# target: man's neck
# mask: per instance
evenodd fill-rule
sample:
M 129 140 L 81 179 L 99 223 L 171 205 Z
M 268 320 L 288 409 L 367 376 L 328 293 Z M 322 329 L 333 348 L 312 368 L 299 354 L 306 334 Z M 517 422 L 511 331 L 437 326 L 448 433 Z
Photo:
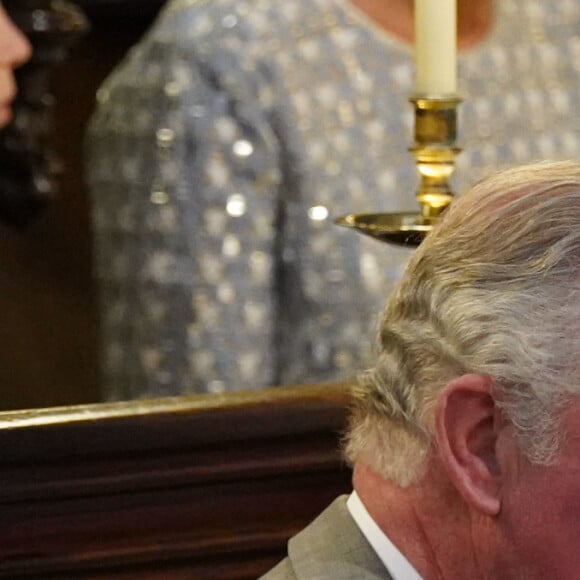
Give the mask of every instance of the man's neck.
M 478 533 L 486 528 L 473 520 L 472 515 L 457 497 L 454 491 L 443 478 L 439 482 L 430 477 L 428 484 L 418 483 L 403 489 L 385 480 L 366 466 L 357 463 L 353 479 L 354 488 L 374 521 L 425 580 L 456 580 L 468 578 L 475 580 L 491 577 L 482 567 L 481 560 L 485 558 L 482 549 L 486 544 L 486 537 Z M 493 563 L 485 561 L 486 568 Z
M 414 23 L 413 0 L 348 0 L 354 6 L 366 15 L 386 32 L 405 44 L 412 45 L 414 38 Z M 492 0 L 458 0 L 458 45 L 460 50 L 467 50 L 475 47 L 486 38 L 491 29 L 493 21 L 493 9 Z

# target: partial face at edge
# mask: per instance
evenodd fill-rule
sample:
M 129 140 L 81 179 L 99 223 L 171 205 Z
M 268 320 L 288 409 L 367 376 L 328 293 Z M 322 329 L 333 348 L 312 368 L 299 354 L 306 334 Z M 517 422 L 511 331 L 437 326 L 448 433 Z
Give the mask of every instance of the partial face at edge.
M 16 94 L 16 85 L 13 74 L 13 70 L 28 60 L 31 54 L 31 47 L 29 42 L 19 29 L 15 27 L 0 2 L 0 128 L 4 126 L 11 120 L 12 116 L 11 104 Z

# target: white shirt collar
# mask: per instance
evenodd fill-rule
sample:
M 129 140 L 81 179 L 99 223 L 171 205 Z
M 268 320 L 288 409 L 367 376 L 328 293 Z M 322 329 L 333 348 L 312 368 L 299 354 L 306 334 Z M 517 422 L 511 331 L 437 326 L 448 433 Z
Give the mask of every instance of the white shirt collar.
M 394 580 L 422 580 L 422 578 L 411 564 L 383 532 L 372 518 L 357 494 L 354 490 L 347 501 L 347 507 L 356 524 L 381 560 Z

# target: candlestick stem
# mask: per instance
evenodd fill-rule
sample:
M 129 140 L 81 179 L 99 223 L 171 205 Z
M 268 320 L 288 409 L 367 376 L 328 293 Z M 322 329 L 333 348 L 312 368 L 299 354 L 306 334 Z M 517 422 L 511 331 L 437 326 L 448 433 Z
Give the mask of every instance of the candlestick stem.
M 460 99 L 456 96 L 443 97 L 415 96 L 410 99 L 415 109 L 415 119 L 414 142 L 410 150 L 414 155 L 421 180 L 416 195 L 421 211 L 422 217 L 428 220 L 436 217 L 451 203 L 453 196 L 449 182 L 451 176 L 455 168 L 455 157 L 462 150 L 455 145 L 457 134 L 457 109 Z
M 420 177 L 420 181 L 416 194 L 420 212 L 379 213 L 369 214 L 350 214 L 335 221 L 340 225 L 355 229 L 364 234 L 384 242 L 408 246 L 417 246 L 432 228 L 436 220 L 443 210 L 451 203 L 453 196 L 449 180 L 455 168 L 455 157 L 462 150 L 455 145 L 457 134 L 457 108 L 461 100 L 457 95 L 446 96 L 421 95 L 410 98 L 415 108 L 415 119 L 414 142 L 410 149 L 414 156 Z

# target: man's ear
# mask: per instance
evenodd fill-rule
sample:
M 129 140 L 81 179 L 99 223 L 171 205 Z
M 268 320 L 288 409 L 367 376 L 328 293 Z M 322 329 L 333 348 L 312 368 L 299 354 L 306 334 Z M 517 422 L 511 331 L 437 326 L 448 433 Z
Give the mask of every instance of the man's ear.
M 444 388 L 439 397 L 435 413 L 435 432 L 439 456 L 450 480 L 469 505 L 487 515 L 497 515 L 501 509 L 500 486 L 501 471 L 499 467 L 497 443 L 500 426 L 492 389 L 493 384 L 491 379 L 484 375 L 471 374 L 462 376 L 452 381 Z

